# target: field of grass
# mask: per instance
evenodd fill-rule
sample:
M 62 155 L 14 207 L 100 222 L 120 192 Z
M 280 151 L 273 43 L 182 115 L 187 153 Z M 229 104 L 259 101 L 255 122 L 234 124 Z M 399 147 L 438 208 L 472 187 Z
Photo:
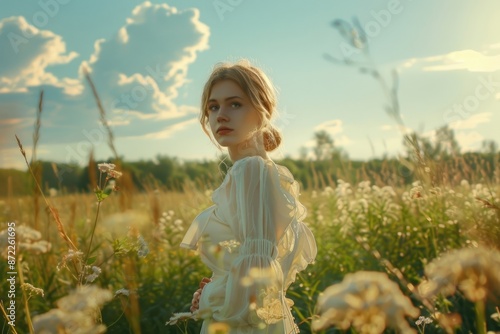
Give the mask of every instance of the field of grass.
M 179 244 L 192 219 L 210 203 L 211 189 L 188 189 L 184 192 L 170 192 L 155 188 L 141 193 L 118 191 L 106 196 L 108 187 L 101 186 L 100 198 L 93 194 L 53 194 L 47 198 L 48 207 L 40 197 L 37 203 L 33 197 L 9 197 L 0 200 L 0 242 L 2 251 L 7 250 L 7 222 L 14 222 L 17 239 L 16 268 L 19 273 L 16 285 L 16 333 L 29 333 L 30 323 L 39 329 L 45 326 L 66 326 L 46 333 L 96 333 L 106 329 L 106 333 L 198 333 L 200 323 L 192 320 L 169 326 L 164 325 L 173 313 L 188 311 L 193 293 L 202 277 L 210 275 L 195 252 L 180 249 Z M 319 252 L 315 263 L 307 268 L 289 290 L 289 297 L 295 301 L 293 312 L 302 332 L 312 332 L 311 325 L 321 312 L 317 306 L 318 296 L 329 286 L 341 282 L 347 274 L 363 271 L 385 272 L 419 311 L 421 318 L 407 316 L 406 320 L 418 333 L 484 333 L 484 323 L 490 331 L 500 331 L 498 306 L 500 271 L 500 190 L 499 181 L 492 184 L 469 184 L 466 179 L 457 187 L 437 187 L 420 180 L 405 189 L 371 185 L 368 181 L 352 184 L 339 180 L 332 186 L 305 192 L 300 196 L 308 211 L 307 223 L 316 235 Z M 446 294 L 427 295 L 419 289 L 431 262 L 453 249 L 484 249 L 488 249 L 467 260 L 466 255 L 455 254 L 457 261 L 450 270 L 455 272 L 439 277 L 459 286 L 458 290 L 440 290 Z M 389 326 L 392 314 L 385 304 L 375 303 L 365 310 L 359 307 L 353 318 L 368 324 L 376 318 L 365 314 L 383 314 Z M 2 316 L 1 333 L 14 333 Z M 0 264 L 2 276 L 9 271 L 7 257 Z M 10 283 L 3 278 L 0 284 L 1 291 L 9 291 Z M 327 333 L 342 333 L 338 326 L 323 331 Z M 2 293 L 3 306 L 7 309 L 9 299 Z M 35 222 L 36 205 L 40 214 Z M 354 307 L 348 303 L 343 308 Z
M 479 333 L 500 332 L 500 152 L 490 152 L 491 166 L 443 165 L 439 156 L 429 156 L 416 136 L 403 135 L 410 153 L 408 160 L 401 160 L 401 169 L 413 172 L 414 184 L 399 183 L 385 184 L 380 180 L 401 180 L 401 175 L 384 175 L 384 179 L 366 175 L 365 181 L 342 180 L 327 173 L 313 171 L 313 181 L 299 198 L 308 210 L 307 223 L 315 235 L 318 246 L 317 261 L 300 274 L 287 293 L 294 300 L 293 313 L 302 333 Z M 193 294 L 202 278 L 211 275 L 195 253 L 178 247 L 194 216 L 211 204 L 210 196 L 213 189 L 187 184 L 182 192 L 173 192 L 149 182 L 144 191 L 133 191 L 132 176 L 123 170 L 123 177 L 104 168 L 98 176 L 93 168 L 88 168 L 91 188 L 97 189 L 94 194 L 47 192 L 44 197 L 40 187 L 30 196 L 9 195 L 0 199 L 1 311 L 0 333 L 149 333 L 198 333 L 202 323 L 191 320 L 165 325 L 174 312 L 188 312 Z M 386 90 L 389 113 L 403 126 L 395 89 Z M 42 183 L 35 157 L 29 165 L 33 167 L 32 181 Z M 42 93 L 35 131 L 34 156 L 39 135 Z M 333 161 L 322 160 L 323 172 L 339 168 Z M 376 69 L 370 69 L 369 74 L 388 87 Z M 108 127 L 110 148 L 118 161 L 111 131 Z M 390 171 L 389 163 L 382 161 L 380 171 Z M 99 103 L 102 123 L 106 124 L 104 111 Z M 15 256 L 8 252 L 15 239 Z M 348 168 L 342 175 L 359 174 Z M 15 282 L 7 280 L 15 272 Z M 15 313 L 9 307 L 15 302 Z

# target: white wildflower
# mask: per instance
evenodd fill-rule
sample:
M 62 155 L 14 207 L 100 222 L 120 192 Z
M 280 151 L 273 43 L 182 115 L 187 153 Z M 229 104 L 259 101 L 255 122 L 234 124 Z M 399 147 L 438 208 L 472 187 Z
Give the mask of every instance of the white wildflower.
M 334 189 L 332 187 L 328 186 L 322 191 L 321 195 L 325 197 L 332 197 L 335 193 Z
M 219 245 L 224 248 L 230 253 L 232 253 L 232 251 L 240 246 L 240 242 L 239 242 L 236 240 L 225 240 L 227 241 L 223 241 L 219 242 Z
M 44 297 L 44 291 L 43 289 L 34 287 L 32 284 L 28 283 L 23 283 L 21 286 L 22 289 L 30 293 L 29 294 L 31 297 L 33 294 L 38 295 L 42 295 L 40 296 Z
M 142 257 L 146 257 L 149 253 L 149 250 L 148 245 L 144 239 L 140 234 L 137 239 L 137 240 L 139 247 L 137 253 L 138 256 L 142 258 Z
M 341 283 L 330 286 L 319 296 L 317 305 L 320 312 L 320 318 L 313 321 L 313 330 L 321 330 L 334 325 L 342 329 L 347 329 L 352 326 L 360 333 L 382 333 L 386 327 L 390 327 L 401 333 L 416 333 L 409 325 L 404 317 L 408 316 L 415 317 L 419 315 L 419 310 L 413 306 L 410 300 L 402 293 L 397 284 L 389 279 L 385 273 L 360 271 L 355 273 L 346 275 Z
M 51 248 L 51 243 L 45 240 L 39 240 L 32 243 L 26 242 L 20 242 L 19 245 L 19 249 L 22 250 L 32 253 L 36 254 L 40 254 L 49 252 Z
M 420 315 L 417 321 L 415 321 L 415 323 L 417 326 L 429 324 L 433 322 L 432 318 L 421 316 Z
M 174 228 L 178 231 L 183 231 L 184 229 L 183 225 L 183 221 L 180 219 L 176 219 L 173 224 L 174 224 Z
M 130 295 L 130 291 L 126 289 L 123 288 L 118 290 L 115 293 L 115 297 L 121 295 L 129 297 L 128 296 Z
M 21 240 L 25 242 L 30 242 L 38 240 L 40 240 L 42 236 L 41 232 L 40 232 L 25 225 L 20 225 L 16 227 L 16 236 L 18 240 Z
M 124 173 L 114 170 L 109 170 L 107 174 L 108 174 L 108 177 L 116 179 L 120 178 L 123 174 Z
M 95 323 L 95 312 L 105 303 L 111 299 L 111 292 L 94 286 L 83 286 L 77 288 L 74 292 L 60 299 L 56 303 L 58 307 L 47 312 L 33 317 L 33 325 L 35 333 L 52 334 L 66 333 L 79 334 L 95 334 L 104 333 L 106 329 L 105 325 Z
M 94 282 L 95 279 L 100 275 L 102 271 L 100 267 L 94 266 L 92 266 L 91 269 L 92 269 L 92 273 L 86 276 L 86 281 L 89 282 Z
M 103 305 L 113 297 L 110 291 L 102 289 L 96 286 L 92 285 L 79 286 L 79 287 L 69 295 L 62 298 L 57 301 L 58 308 L 67 312 L 80 312 L 78 311 L 87 312 L 92 311 L 99 307 Z
M 500 285 L 500 252 L 493 249 L 481 248 L 466 248 L 452 251 L 433 261 L 425 267 L 425 271 L 428 281 L 422 283 L 419 287 L 420 292 L 426 297 L 433 296 L 439 293 L 446 295 L 454 294 L 457 288 L 462 291 L 467 299 L 474 302 L 484 300 L 489 296 L 493 297 L 494 294 L 499 294 L 498 288 Z
M 49 252 L 52 246 L 50 242 L 41 239 L 42 235 L 40 232 L 25 225 L 17 225 L 15 232 L 15 237 L 17 241 L 17 246 L 20 251 L 37 254 L 45 253 Z M 0 255 L 7 257 L 8 241 L 9 234 L 8 229 L 0 231 Z
M 79 251 L 80 250 L 74 251 L 73 249 L 69 249 L 67 254 L 64 255 L 62 260 L 57 266 L 57 270 L 60 271 L 62 267 L 63 268 L 67 267 L 67 263 L 70 261 L 76 261 L 80 262 L 82 260 L 83 252 Z
M 180 321 L 192 319 L 194 320 L 198 320 L 198 313 L 197 311 L 193 313 L 189 312 L 186 312 L 174 313 L 169 320 L 165 325 L 174 325 L 178 323 Z
M 97 165 L 99 170 L 100 171 L 104 173 L 108 173 L 110 171 L 115 170 L 113 169 L 117 166 L 115 164 L 109 163 L 101 163 Z

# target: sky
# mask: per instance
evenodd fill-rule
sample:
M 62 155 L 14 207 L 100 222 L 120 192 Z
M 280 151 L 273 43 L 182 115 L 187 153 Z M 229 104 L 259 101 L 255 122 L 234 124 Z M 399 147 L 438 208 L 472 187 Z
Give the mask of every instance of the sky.
M 278 116 L 273 123 L 283 132 L 283 144 L 271 155 L 275 159 L 299 156 L 300 152 L 314 146 L 314 133 L 324 129 L 352 159 L 364 160 L 402 154 L 402 131 L 416 131 L 432 140 L 437 128 L 447 125 L 453 130 L 463 151 L 479 150 L 484 139 L 500 142 L 500 2 L 495 0 L 470 1 L 464 0 L 377 0 L 311 1 L 285 0 L 174 0 L 170 1 L 96 0 L 1 0 L 0 8 L 0 168 L 26 168 L 14 135 L 19 137 L 30 160 L 39 95 L 45 91 L 37 159 L 86 165 L 91 148 L 97 159 L 109 159 L 112 155 L 92 92 L 84 76 L 84 69 L 88 70 L 99 94 L 115 139 L 116 150 L 126 161 L 153 160 L 160 154 L 189 160 L 216 159 L 219 152 L 202 130 L 198 120 L 201 91 L 215 63 L 246 58 L 266 72 L 278 90 Z M 384 110 L 388 102 L 378 81 L 353 66 L 331 62 L 328 57 L 347 60 L 354 64 L 373 64 L 390 87 L 393 72 L 398 74 L 397 89 L 404 129 Z M 352 46 L 332 24 L 335 19 L 349 25 L 356 20 L 367 36 L 369 56 Z

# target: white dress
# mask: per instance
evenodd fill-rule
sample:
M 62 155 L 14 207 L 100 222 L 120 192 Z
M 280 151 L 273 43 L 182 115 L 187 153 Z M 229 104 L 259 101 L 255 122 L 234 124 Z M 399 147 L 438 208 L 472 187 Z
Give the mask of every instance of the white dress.
M 306 214 L 305 208 L 298 200 L 299 186 L 287 168 L 258 156 L 251 156 L 236 161 L 229 170 L 221 186 L 214 191 L 212 198 L 214 205 L 204 211 L 196 217 L 181 243 L 182 247 L 199 250 L 202 261 L 213 271 L 212 281 L 204 287 L 199 304 L 199 315 L 205 319 L 200 333 L 208 333 L 209 324 L 222 322 L 229 325 L 231 334 L 267 333 L 286 334 L 299 332 L 291 313 L 293 302 L 285 297 L 286 290 L 295 279 L 297 273 L 302 270 L 315 259 L 317 249 L 314 237 L 309 229 L 302 221 Z

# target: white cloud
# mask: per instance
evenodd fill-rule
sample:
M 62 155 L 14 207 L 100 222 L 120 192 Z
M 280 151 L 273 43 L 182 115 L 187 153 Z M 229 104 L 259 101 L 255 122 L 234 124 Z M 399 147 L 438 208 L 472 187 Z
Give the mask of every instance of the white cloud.
M 410 128 L 402 125 L 395 125 L 385 124 L 381 126 L 380 129 L 385 132 L 392 131 L 400 131 L 400 133 L 405 134 L 409 134 L 413 132 L 414 132 L 413 129 Z
M 342 120 L 338 119 L 335 120 L 331 120 L 320 124 L 314 128 L 314 131 L 317 132 L 321 131 L 325 131 L 331 135 L 334 136 L 343 132 L 343 124 Z
M 489 123 L 490 122 L 493 115 L 493 113 L 491 112 L 485 112 L 481 113 L 475 114 L 466 119 L 454 121 L 449 124 L 450 129 L 456 130 L 471 129 L 477 128 L 479 124 L 485 123 Z
M 343 121 L 339 119 L 331 120 L 322 123 L 313 128 L 314 132 L 325 131 L 331 136 L 334 141 L 334 144 L 336 147 L 349 145 L 352 141 L 348 136 L 343 133 Z M 315 147 L 316 143 L 315 139 L 311 139 L 304 143 L 303 147 L 310 148 Z
M 490 55 L 474 50 L 460 50 L 446 54 L 423 58 L 417 58 L 409 59 L 400 65 L 402 69 L 415 67 L 417 66 L 424 71 L 441 71 L 464 70 L 471 72 L 492 72 L 500 70 L 500 54 Z M 489 46 L 493 50 L 497 50 L 493 46 Z
M 462 152 L 475 151 L 479 150 L 483 141 L 486 138 L 480 134 L 476 131 L 460 131 L 455 134 L 455 136 L 457 141 L 460 147 Z
M 500 43 L 496 43 L 498 44 L 493 44 L 488 46 L 489 49 L 494 49 L 492 50 L 500 49 Z
M 49 85 L 61 88 L 69 95 L 76 95 L 82 92 L 83 87 L 78 80 L 69 78 L 59 78 L 47 71 L 47 67 L 57 65 L 67 64 L 78 56 L 75 52 L 67 53 L 65 43 L 61 36 L 57 35 L 50 31 L 38 29 L 27 22 L 24 17 L 9 17 L 0 21 L 0 63 L 0 72 L 2 76 L 0 80 L 0 94 L 15 92 L 27 92 L 29 88 L 44 85 Z
M 200 52 L 208 48 L 209 27 L 200 21 L 200 15 L 197 9 L 178 10 L 166 5 L 156 5 L 146 2 L 135 8 L 124 26 L 117 30 L 112 38 L 95 40 L 93 54 L 80 63 L 80 69 L 76 79 L 58 77 L 46 69 L 54 65 L 65 66 L 77 56 L 75 52 L 67 52 L 63 38 L 51 32 L 39 30 L 28 24 L 24 18 L 16 17 L 0 20 L 0 137 L 2 145 L 13 146 L 10 134 L 14 131 L 25 138 L 31 138 L 39 91 L 42 84 L 45 94 L 44 109 L 42 119 L 42 137 L 45 143 L 54 143 L 63 141 L 83 157 L 89 144 L 106 146 L 104 139 L 95 144 L 93 138 L 105 138 L 107 134 L 99 124 L 99 114 L 93 96 L 89 91 L 83 75 L 83 68 L 87 68 L 96 87 L 117 141 L 128 137 L 139 138 L 145 134 L 165 138 L 186 127 L 185 116 L 198 113 L 198 107 L 187 105 L 179 105 L 176 101 L 180 87 L 186 83 L 188 69 Z M 18 36 L 25 39 L 19 39 L 13 48 L 8 36 Z M 172 125 L 176 118 L 181 120 L 178 125 Z M 10 126 L 18 118 L 24 120 Z M 8 140 L 3 141 L 4 134 Z
M 183 116 L 192 109 L 179 107 L 173 101 L 178 95 L 178 89 L 185 83 L 189 65 L 195 61 L 198 53 L 208 48 L 209 28 L 199 20 L 199 12 L 196 8 L 180 11 L 165 4 L 154 4 L 146 2 L 134 8 L 131 16 L 113 38 L 106 40 L 100 40 L 95 43 L 95 50 L 88 61 L 82 63 L 80 70 L 88 68 L 97 87 L 106 109 L 130 117 L 156 120 L 177 118 Z M 105 91 L 98 87 L 106 87 Z

